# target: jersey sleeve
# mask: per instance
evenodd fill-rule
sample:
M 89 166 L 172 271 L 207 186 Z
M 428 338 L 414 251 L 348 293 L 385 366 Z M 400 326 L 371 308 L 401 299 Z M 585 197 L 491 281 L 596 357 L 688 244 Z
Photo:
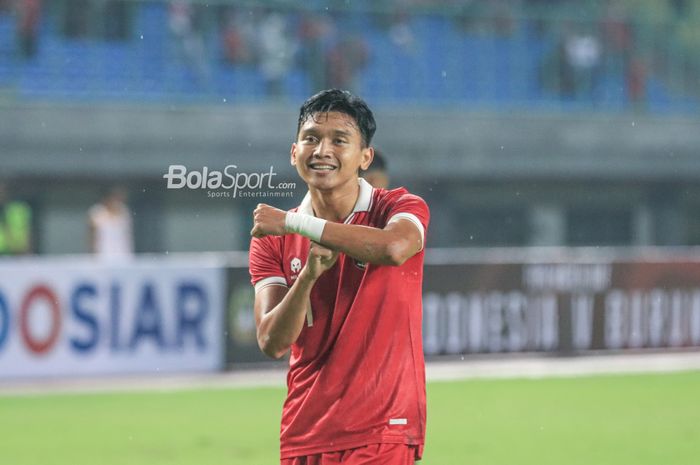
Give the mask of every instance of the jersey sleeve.
M 425 244 L 425 237 L 430 218 L 430 213 L 426 202 L 420 197 L 406 192 L 397 199 L 389 209 L 387 224 L 403 219 L 410 221 L 418 228 L 421 236 L 422 249 Z
M 249 269 L 251 280 L 256 293 L 267 286 L 274 285 L 279 285 L 287 287 L 287 283 L 282 264 L 280 245 L 273 236 L 268 236 L 261 238 L 252 238 L 249 251 Z

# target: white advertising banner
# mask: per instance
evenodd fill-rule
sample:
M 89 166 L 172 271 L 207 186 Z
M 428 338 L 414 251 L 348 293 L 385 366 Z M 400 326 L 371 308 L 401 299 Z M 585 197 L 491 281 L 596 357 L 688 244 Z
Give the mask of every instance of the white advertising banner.
M 194 259 L 169 260 L 152 258 L 113 264 L 84 259 L 43 261 L 38 259 L 0 261 L 0 379 L 35 377 L 59 377 L 80 375 L 214 371 L 223 368 L 224 313 L 223 309 L 224 269 L 215 263 Z

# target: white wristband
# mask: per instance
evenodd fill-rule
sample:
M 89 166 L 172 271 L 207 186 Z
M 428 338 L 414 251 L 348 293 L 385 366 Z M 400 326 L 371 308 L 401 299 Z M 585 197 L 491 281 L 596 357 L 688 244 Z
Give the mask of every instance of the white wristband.
M 316 242 L 320 241 L 326 222 L 327 221 L 310 215 L 301 213 L 287 212 L 285 219 L 285 228 L 287 232 L 300 234 Z

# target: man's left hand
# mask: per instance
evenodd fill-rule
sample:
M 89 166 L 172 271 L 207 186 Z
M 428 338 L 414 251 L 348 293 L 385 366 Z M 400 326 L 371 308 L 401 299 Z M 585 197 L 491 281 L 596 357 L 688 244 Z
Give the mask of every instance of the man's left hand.
M 258 204 L 253 214 L 254 222 L 251 234 L 254 237 L 260 238 L 265 236 L 272 235 L 278 236 L 286 234 L 285 223 L 286 212 L 266 204 Z

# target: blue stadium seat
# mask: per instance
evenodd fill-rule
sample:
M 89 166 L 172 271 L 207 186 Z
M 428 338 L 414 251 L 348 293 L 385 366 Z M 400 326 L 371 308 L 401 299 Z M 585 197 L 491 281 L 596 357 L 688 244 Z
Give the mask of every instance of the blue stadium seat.
M 360 37 L 369 44 L 369 59 L 366 67 L 357 75 L 358 92 L 370 101 L 380 103 L 419 103 L 435 105 L 473 105 L 498 107 L 555 105 L 566 110 L 595 109 L 618 111 L 630 108 L 622 71 L 608 65 L 590 95 L 565 100 L 553 90 L 544 88 L 541 81 L 542 66 L 556 47 L 556 37 L 550 32 L 539 30 L 533 21 L 523 20 L 506 34 L 464 30 L 451 16 L 438 14 L 413 15 L 408 22 L 416 41 L 414 47 L 406 50 L 393 42 L 389 35 L 388 17 L 380 18 L 357 12 L 347 11 L 333 15 L 338 31 Z M 265 98 L 267 90 L 259 69 L 254 66 L 232 66 L 220 60 L 222 43 L 216 26 L 208 30 L 205 39 L 209 67 L 206 73 L 199 73 L 180 56 L 168 26 L 168 6 L 166 2 L 145 2 L 134 5 L 132 37 L 126 41 L 83 40 L 67 39 L 61 34 L 59 21 L 47 14 L 42 16 L 37 57 L 32 60 L 19 60 L 16 53 L 14 16 L 0 13 L 0 87 L 15 88 L 25 98 L 122 99 L 162 101 L 168 99 L 211 101 L 241 101 Z M 652 76 L 647 83 L 647 109 L 655 112 L 700 111 L 698 100 L 688 98 L 687 92 L 676 96 L 665 82 Z M 284 79 L 283 86 L 288 100 L 303 100 L 312 88 L 307 70 L 298 65 Z M 300 14 L 292 14 L 290 28 L 295 31 Z M 372 5 L 371 0 L 361 0 L 364 5 Z

